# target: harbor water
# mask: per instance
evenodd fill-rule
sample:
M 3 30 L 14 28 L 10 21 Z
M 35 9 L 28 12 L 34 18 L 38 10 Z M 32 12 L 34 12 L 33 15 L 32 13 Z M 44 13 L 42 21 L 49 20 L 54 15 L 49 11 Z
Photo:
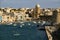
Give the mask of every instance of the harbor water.
M 37 24 L 38 26 L 38 24 L 41 25 L 39 23 L 27 22 L 22 23 L 24 22 L 20 23 L 16 23 L 12 24 L 1 24 L 0 27 L 0 40 L 47 40 L 48 38 L 47 39 L 47 35 L 45 31 L 46 30 L 38 30 Z

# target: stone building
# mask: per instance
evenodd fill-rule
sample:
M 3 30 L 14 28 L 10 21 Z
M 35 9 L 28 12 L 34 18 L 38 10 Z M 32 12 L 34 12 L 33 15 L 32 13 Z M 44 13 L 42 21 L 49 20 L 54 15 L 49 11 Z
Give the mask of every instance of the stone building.
M 14 14 L 13 16 L 10 14 L 4 13 L 2 16 L 2 23 L 6 23 L 7 22 L 8 23 L 16 21 L 15 20 L 14 16 L 13 18 Z
M 2 17 L 3 11 L 4 10 L 0 9 L 0 23 L 2 21 Z
M 41 5 L 37 4 L 34 9 L 33 18 L 36 18 L 34 19 L 39 18 L 40 14 L 40 6 Z
M 53 22 L 56 23 L 60 23 L 60 9 L 58 8 L 56 9 L 52 8 L 54 9 L 50 8 L 40 8 L 40 5 L 38 4 L 34 7 L 36 8 L 17 8 L 19 9 L 11 8 L 0 8 L 0 21 L 5 22 L 10 21 L 8 22 L 18 21 L 22 20 L 20 21 L 33 20 L 38 20 L 47 21 L 53 23 Z
M 59 8 L 55 10 L 57 10 L 57 17 L 56 22 L 59 23 L 60 23 L 60 9 Z
M 26 10 L 23 8 L 18 12 L 15 11 L 14 14 L 15 19 L 16 17 L 16 21 L 22 21 L 31 20 L 31 17 L 30 19 L 28 14 L 26 14 Z
M 10 8 L 5 8 L 4 10 L 8 13 L 10 13 L 10 10 L 13 8 L 8 7 Z

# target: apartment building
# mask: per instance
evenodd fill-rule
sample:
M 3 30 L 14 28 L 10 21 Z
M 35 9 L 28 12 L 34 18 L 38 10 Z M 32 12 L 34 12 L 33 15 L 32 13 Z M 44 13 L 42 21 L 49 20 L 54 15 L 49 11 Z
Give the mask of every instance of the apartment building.
M 5 22 L 10 22 L 21 21 L 25 21 L 35 19 L 37 19 L 45 21 L 50 21 L 48 22 L 52 21 L 55 22 L 60 23 L 60 9 L 59 8 L 55 9 L 49 8 L 44 8 L 42 9 L 38 3 L 35 7 L 36 8 L 21 8 L 17 9 L 11 8 L 0 8 L 0 21 Z

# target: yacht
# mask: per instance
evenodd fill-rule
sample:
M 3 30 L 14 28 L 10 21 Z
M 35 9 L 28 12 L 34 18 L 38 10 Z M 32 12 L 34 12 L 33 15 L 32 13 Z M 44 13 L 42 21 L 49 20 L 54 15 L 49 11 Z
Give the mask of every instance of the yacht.
M 7 23 L 7 25 L 12 25 L 14 23 Z
M 32 22 L 36 24 L 36 21 L 34 21 Z
M 31 25 L 29 22 L 28 25 Z
M 16 26 L 18 24 L 13 24 L 13 26 Z
M 21 24 L 25 22 L 20 22 Z
M 19 36 L 21 34 L 15 33 L 17 34 L 12 34 L 15 36 Z
M 21 28 L 24 26 L 20 25 Z

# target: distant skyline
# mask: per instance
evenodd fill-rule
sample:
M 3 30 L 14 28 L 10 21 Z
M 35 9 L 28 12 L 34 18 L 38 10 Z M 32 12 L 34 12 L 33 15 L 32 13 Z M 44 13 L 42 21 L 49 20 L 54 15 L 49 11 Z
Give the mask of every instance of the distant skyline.
M 3 8 L 7 7 L 18 8 L 24 8 L 22 7 L 27 8 L 34 8 L 36 4 L 40 4 L 41 8 L 59 8 L 60 6 L 60 0 L 0 0 L 0 7 L 5 7 Z

